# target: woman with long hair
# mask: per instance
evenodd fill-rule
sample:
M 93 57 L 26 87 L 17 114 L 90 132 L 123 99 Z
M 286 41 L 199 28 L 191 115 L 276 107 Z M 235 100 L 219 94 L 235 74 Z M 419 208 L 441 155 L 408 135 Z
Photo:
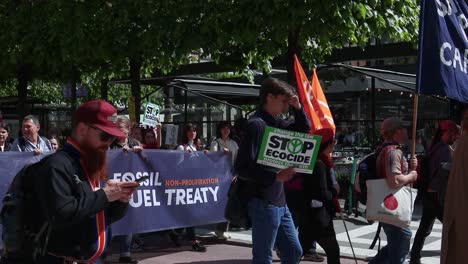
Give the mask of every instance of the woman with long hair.
M 187 123 L 184 127 L 182 133 L 182 144 L 177 147 L 177 150 L 181 150 L 186 151 L 190 153 L 196 151 L 197 151 L 197 147 L 195 143 L 195 141 L 197 138 L 197 127 L 196 125 L 191 123 Z
M 232 127 L 229 121 L 223 121 L 218 123 L 217 128 L 217 139 L 213 140 L 210 147 L 210 151 L 218 151 L 223 152 L 227 154 L 231 154 L 232 165 L 234 165 L 237 154 L 239 148 L 237 144 L 231 137 L 231 131 Z M 220 223 L 216 226 L 215 233 L 218 239 L 222 240 L 226 240 L 230 238 L 230 237 L 226 232 L 228 228 L 228 222 Z
M 10 149 L 9 136 L 10 130 L 9 126 L 5 123 L 4 122 L 0 122 L 0 152 L 7 151 L 11 150 Z
M 187 123 L 184 127 L 182 137 L 182 144 L 177 147 L 177 150 L 185 151 L 190 153 L 194 152 L 198 150 L 196 144 L 195 140 L 197 139 L 197 128 L 195 124 Z M 187 240 L 191 242 L 193 251 L 202 252 L 206 252 L 206 247 L 201 244 L 196 238 L 195 231 L 195 227 L 185 227 L 186 232 L 186 236 Z M 180 245 L 178 241 L 178 233 L 180 233 L 181 229 L 177 229 L 179 230 L 174 230 L 169 233 L 171 239 L 176 246 Z
M 155 128 L 151 128 L 143 130 L 142 132 L 143 148 L 146 149 L 160 149 L 162 144 L 161 133 L 161 126 L 159 123 Z
M 327 263 L 334 264 L 340 263 L 340 257 L 339 248 L 333 224 L 333 220 L 336 210 L 334 199 L 337 194 L 337 192 L 333 185 L 330 173 L 333 166 L 331 155 L 334 145 L 334 137 L 333 130 L 326 128 L 315 131 L 314 134 L 322 137 L 322 139 L 317 160 L 312 175 L 303 175 L 302 179 L 303 181 L 303 199 L 298 212 L 299 224 L 299 238 L 304 253 L 309 251 L 312 246 L 312 242 L 315 241 L 323 248 L 327 256 Z

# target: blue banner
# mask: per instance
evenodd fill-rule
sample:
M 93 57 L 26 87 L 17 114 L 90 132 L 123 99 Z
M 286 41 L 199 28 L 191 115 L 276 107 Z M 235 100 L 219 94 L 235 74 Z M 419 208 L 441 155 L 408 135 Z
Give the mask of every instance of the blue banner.
M 445 96 L 463 102 L 468 103 L 468 6 L 466 0 L 421 0 L 421 7 L 420 35 L 419 48 L 419 65 L 417 85 L 419 93 Z
M 225 221 L 224 210 L 227 198 L 227 193 L 232 177 L 231 157 L 221 152 L 211 152 L 206 154 L 202 152 L 189 153 L 178 151 L 154 150 L 145 150 L 140 154 L 132 153 L 125 153 L 120 150 L 109 150 L 107 156 L 109 177 L 125 181 L 132 181 L 147 174 L 150 178 L 142 183 L 130 202 L 129 210 L 124 218 L 113 224 L 113 235 L 133 233 L 141 233 L 183 227 L 203 225 Z M 0 193 L 2 198 L 14 176 L 25 164 L 35 162 L 45 155 L 35 156 L 31 153 L 17 152 L 2 152 L 0 156 Z

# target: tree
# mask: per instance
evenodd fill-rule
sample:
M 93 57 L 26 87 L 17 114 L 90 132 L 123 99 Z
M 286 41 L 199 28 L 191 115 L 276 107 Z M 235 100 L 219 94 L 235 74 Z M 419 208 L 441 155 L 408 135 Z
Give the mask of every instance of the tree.
M 0 0 L 0 57 L 5 58 L 0 61 L 0 80 L 17 86 L 20 97 L 26 95 L 28 85 L 34 78 L 56 87 L 71 80 L 74 86 L 81 81 L 86 81 L 90 87 L 92 96 L 110 95 L 111 101 L 114 96 L 123 96 L 115 99 L 123 104 L 126 93 L 109 87 L 106 83 L 112 78 L 132 78 L 132 94 L 140 105 L 140 78 L 156 71 L 163 73 L 189 61 L 189 54 L 193 51 L 200 51 L 202 56 L 211 58 L 219 64 L 231 67 L 240 72 L 250 72 L 249 64 L 268 73 L 271 69 L 271 62 L 274 58 L 286 57 L 289 81 L 293 80 L 292 54 L 296 53 L 310 64 L 318 63 L 334 49 L 356 44 L 364 46 L 372 39 L 387 35 L 397 41 L 416 41 L 418 14 L 417 2 L 410 0 L 374 0 L 334 1 L 312 0 L 286 1 L 274 0 L 252 1 L 241 0 L 223 1 L 72 1 L 66 0 L 32 1 Z
M 305 61 L 312 64 L 319 62 L 334 49 L 356 44 L 362 46 L 366 45 L 370 39 L 387 35 L 397 41 L 416 41 L 419 7 L 415 0 L 385 0 L 381 1 L 373 0 L 334 1 L 312 0 L 290 1 L 267 0 L 263 1 L 240 1 L 213 1 L 208 5 L 200 3 L 201 33 L 207 41 L 203 47 L 205 52 L 213 57 L 216 61 L 232 63 L 245 66 L 251 63 L 257 64 L 260 69 L 268 69 L 270 60 L 279 56 L 286 56 L 288 75 L 288 81 L 292 81 L 294 76 L 293 63 L 293 55 L 302 56 Z

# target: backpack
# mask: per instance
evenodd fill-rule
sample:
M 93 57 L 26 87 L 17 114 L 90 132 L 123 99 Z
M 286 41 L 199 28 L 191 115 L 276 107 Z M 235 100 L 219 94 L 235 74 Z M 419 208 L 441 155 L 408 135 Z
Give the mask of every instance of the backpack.
M 3 199 L 3 204 L 0 214 L 0 222 L 2 225 L 2 232 L 3 250 L 6 254 L 6 258 L 25 263 L 33 262 L 39 255 L 44 255 L 47 245 L 47 239 L 50 233 L 50 226 L 44 218 L 41 222 L 39 208 L 37 201 L 37 196 L 34 191 L 31 177 L 35 177 L 34 172 L 45 158 L 37 163 L 27 165 L 17 173 L 9 187 Z
M 430 173 L 430 155 L 426 153 L 421 154 L 416 156 L 418 164 L 416 169 L 417 173 L 417 179 L 415 183 L 414 184 L 414 188 L 418 189 L 418 194 L 425 192 L 429 185 Z
M 373 152 L 364 157 L 358 164 L 359 180 L 359 184 L 361 191 L 359 201 L 361 204 L 366 205 L 367 201 L 367 190 L 366 181 L 371 180 L 383 178 L 380 174 L 377 169 L 377 158 L 381 151 L 385 149 L 386 147 L 391 146 L 394 148 L 398 147 L 398 145 L 393 143 L 386 143 L 381 146 Z

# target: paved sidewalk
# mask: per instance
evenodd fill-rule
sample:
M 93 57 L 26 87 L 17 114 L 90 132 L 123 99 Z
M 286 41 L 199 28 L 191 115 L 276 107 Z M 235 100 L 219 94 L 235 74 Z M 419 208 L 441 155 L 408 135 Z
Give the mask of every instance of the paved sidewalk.
M 144 251 L 133 253 L 133 257 L 140 260 L 139 264 L 184 264 L 188 263 L 197 264 L 250 264 L 251 260 L 251 248 L 245 246 L 229 244 L 214 244 L 210 245 L 207 245 L 207 252 L 201 253 L 190 251 L 190 246 L 186 246 L 179 248 L 169 248 L 163 249 L 159 248 L 149 248 L 144 250 Z M 118 254 L 114 254 L 108 258 L 108 263 L 118 263 Z M 356 263 L 354 260 L 343 258 L 341 261 L 342 264 L 349 264 Z M 275 256 L 273 263 L 280 263 L 279 259 Z M 303 261 L 300 263 L 316 263 L 318 262 Z M 359 264 L 368 263 L 363 261 L 358 261 Z M 320 263 L 327 263 L 325 260 Z
M 154 263 L 181 264 L 185 263 L 206 264 L 228 264 L 235 263 L 246 264 L 250 262 L 252 256 L 251 249 L 251 230 L 238 230 L 229 232 L 232 238 L 228 241 L 223 243 L 214 238 L 214 226 L 210 225 L 196 228 L 197 236 L 203 240 L 203 244 L 207 245 L 208 251 L 205 253 L 192 252 L 190 246 L 186 244 L 182 247 L 178 248 L 172 248 L 173 244 L 165 233 L 153 233 L 141 235 L 145 243 L 144 249 L 134 251 L 132 256 L 142 261 L 139 263 Z M 372 250 L 368 249 L 377 228 L 377 224 L 368 225 L 365 219 L 353 216 L 345 220 L 353 246 L 355 253 L 359 260 L 357 263 L 367 263 L 363 260 L 368 257 L 373 256 L 377 253 L 376 249 Z M 429 264 L 434 264 L 439 263 L 442 225 L 440 222 L 436 222 L 434 226 L 433 231 L 426 241 L 422 254 L 422 263 Z M 335 220 L 334 223 L 338 241 L 340 246 L 340 253 L 342 257 L 341 263 L 345 264 L 352 263 L 356 263 L 352 258 L 352 252 L 345 229 L 344 224 L 342 220 Z M 417 204 L 411 225 L 414 236 L 419 225 L 420 211 Z M 117 251 L 118 246 L 115 240 L 111 246 L 113 255 L 108 258 L 108 263 L 117 263 L 118 257 Z M 382 247 L 386 244 L 384 232 L 381 233 L 382 243 Z M 278 259 L 274 253 L 274 263 L 279 263 Z M 308 261 L 303 261 L 300 263 L 315 263 Z M 318 249 L 323 255 L 323 250 L 319 247 Z

